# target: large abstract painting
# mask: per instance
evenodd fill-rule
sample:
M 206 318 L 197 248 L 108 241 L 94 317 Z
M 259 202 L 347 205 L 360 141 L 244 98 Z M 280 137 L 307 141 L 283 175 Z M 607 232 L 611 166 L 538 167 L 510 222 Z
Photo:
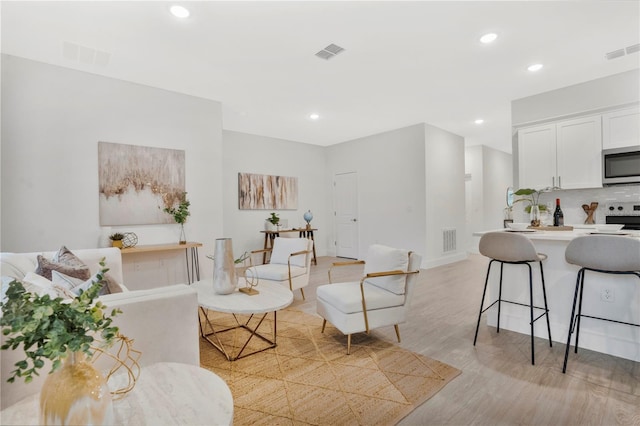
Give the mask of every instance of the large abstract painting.
M 100 225 L 104 226 L 173 223 L 173 218 L 162 210 L 166 207 L 178 204 L 185 189 L 185 151 L 179 150 L 149 147 L 103 142 L 98 142 L 99 176 L 99 199 Z
M 293 210 L 297 209 L 298 199 L 298 181 L 296 177 L 290 177 L 242 173 L 238 173 L 239 189 L 239 209 L 244 210 L 248 209 L 285 210 Z

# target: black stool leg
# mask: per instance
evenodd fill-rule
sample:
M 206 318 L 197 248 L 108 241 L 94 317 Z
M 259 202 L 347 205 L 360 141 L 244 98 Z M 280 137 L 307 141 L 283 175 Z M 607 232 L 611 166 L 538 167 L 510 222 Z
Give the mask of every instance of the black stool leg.
M 549 339 L 550 347 L 552 347 L 552 340 L 550 327 L 549 312 L 547 301 L 546 292 L 545 282 L 544 277 L 542 261 L 538 263 L 540 263 L 540 267 L 542 286 L 544 303 L 545 309 L 545 313 L 547 322 L 548 334 Z
M 500 274 L 499 287 L 498 308 L 497 329 L 497 333 L 499 333 L 500 329 L 501 308 L 502 294 L 503 271 L 503 269 L 504 263 L 500 261 Z
M 577 326 L 576 331 L 575 348 L 575 353 L 578 353 L 579 340 L 579 336 L 581 323 L 581 313 L 583 297 L 584 285 L 586 270 L 583 270 L 581 276 L 580 291 L 578 303 Z
M 581 276 L 584 271 L 582 268 L 578 273 L 577 276 L 573 302 L 571 315 L 566 346 L 565 350 L 565 354 L 563 366 L 563 374 L 566 373 L 568 358 L 570 347 L 570 343 L 571 337 L 573 330 L 575 318 L 575 313 L 578 295 L 579 290 L 581 281 Z
M 474 344 L 475 347 L 478 334 L 479 326 L 483 309 L 484 302 L 488 283 L 488 281 L 493 260 L 492 259 L 489 263 L 487 271 L 482 298 L 477 323 L 473 346 Z
M 532 270 L 532 269 L 529 263 L 525 263 L 529 271 L 529 279 L 530 301 L 530 324 L 531 332 L 530 330 L 531 338 L 531 359 L 532 365 L 535 365 L 534 342 L 534 329 L 533 294 Z

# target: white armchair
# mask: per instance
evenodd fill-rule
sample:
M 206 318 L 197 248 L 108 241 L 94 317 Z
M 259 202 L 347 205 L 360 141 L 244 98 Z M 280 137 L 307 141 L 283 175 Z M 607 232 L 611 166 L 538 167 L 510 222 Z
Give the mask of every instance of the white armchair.
M 313 241 L 306 238 L 281 238 L 279 237 L 274 239 L 273 248 L 251 251 L 250 264 L 244 275 L 250 280 L 257 277 L 259 281 L 270 281 L 277 282 L 286 286 L 292 291 L 300 289 L 303 300 L 305 298 L 303 287 L 307 286 L 309 282 L 310 271 L 313 249 Z M 263 259 L 266 253 L 269 262 L 255 266 L 253 261 L 254 255 L 262 255 Z
M 329 271 L 329 284 L 317 287 L 317 313 L 324 319 L 322 333 L 328 321 L 347 336 L 347 355 L 351 352 L 351 334 L 361 332 L 368 333 L 372 329 L 393 325 L 400 343 L 399 323 L 405 323 L 421 262 L 421 256 L 410 251 L 378 245 L 371 245 L 365 261 L 336 262 Z M 336 283 L 331 283 L 331 269 L 342 266 L 364 264 L 364 275 L 359 281 Z

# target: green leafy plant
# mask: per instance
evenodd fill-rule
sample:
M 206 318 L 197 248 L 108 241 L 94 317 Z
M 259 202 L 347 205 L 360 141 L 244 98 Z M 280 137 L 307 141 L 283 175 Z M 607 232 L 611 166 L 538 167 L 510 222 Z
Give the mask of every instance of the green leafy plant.
M 187 221 L 187 217 L 190 216 L 189 208 L 191 203 L 186 199 L 187 192 L 183 192 L 182 197 L 178 206 L 176 207 L 171 206 L 169 207 L 164 207 L 163 211 L 173 216 L 176 223 L 183 225 Z
M 239 264 L 245 261 L 250 255 L 246 250 L 240 257 L 235 259 L 234 262 L 234 264 Z M 212 260 L 215 260 L 215 256 L 211 255 L 206 255 L 206 257 Z
M 109 236 L 109 238 L 112 242 L 113 241 L 123 240 L 124 239 L 124 235 L 121 233 L 114 233 Z
M 514 194 L 515 195 L 522 197 L 522 198 L 517 199 L 513 202 L 517 202 L 524 201 L 530 203 L 524 208 L 525 212 L 530 213 L 532 205 L 538 205 L 540 211 L 546 211 L 547 209 L 546 204 L 539 204 L 539 198 L 542 193 L 552 190 L 548 187 L 538 190 L 527 188 L 518 189 Z
M 274 225 L 276 225 L 279 223 L 280 219 L 276 213 L 274 212 L 272 212 L 269 218 L 265 219 Z
M 92 353 L 91 346 L 95 339 L 93 335 L 99 335 L 103 346 L 111 346 L 118 331 L 118 327 L 112 325 L 112 318 L 122 312 L 118 309 L 113 309 L 110 314 L 105 314 L 106 306 L 99 301 L 94 302 L 104 284 L 104 274 L 108 271 L 102 258 L 100 262 L 101 268 L 91 286 L 85 291 L 81 291 L 77 298 L 70 300 L 59 297 L 53 298 L 46 294 L 42 296 L 27 292 L 20 281 L 14 280 L 10 283 L 6 295 L 6 300 L 0 304 L 2 311 L 0 322 L 3 335 L 9 336 L 0 348 L 15 350 L 22 344 L 26 358 L 16 363 L 8 382 L 14 382 L 17 377 L 23 377 L 26 383 L 32 381 L 34 375 L 39 375 L 38 370 L 44 367 L 44 359 L 52 360 L 52 372 L 60 368 L 63 359 L 73 352 L 81 351 L 91 357 Z

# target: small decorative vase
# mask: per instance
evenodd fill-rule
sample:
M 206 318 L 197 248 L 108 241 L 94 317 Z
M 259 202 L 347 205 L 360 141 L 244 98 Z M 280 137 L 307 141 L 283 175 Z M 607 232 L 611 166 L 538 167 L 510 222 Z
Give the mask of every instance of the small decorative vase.
M 123 244 L 122 240 L 112 240 L 112 246 L 115 247 L 122 249 L 123 248 Z
M 113 424 L 114 419 L 111 395 L 104 377 L 92 364 L 85 359 L 84 353 L 76 352 L 68 355 L 62 367 L 48 376 L 41 390 L 40 403 L 40 423 L 44 425 L 63 424 L 86 425 Z
M 303 217 L 304 219 L 307 223 L 306 228 L 309 229 L 311 228 L 310 222 L 313 218 L 313 215 L 311 211 L 309 209 L 308 211 L 304 213 Z
M 186 244 L 186 237 L 184 228 L 184 224 L 180 224 L 181 228 L 180 235 L 179 244 Z
M 213 282 L 214 293 L 223 295 L 233 293 L 238 283 L 235 265 L 233 256 L 232 239 L 228 238 L 223 238 L 219 239 L 216 239 L 215 244 Z
M 531 205 L 530 218 L 531 223 L 530 221 L 532 227 L 539 227 L 541 224 L 540 217 L 540 213 L 539 206 L 537 205 Z

